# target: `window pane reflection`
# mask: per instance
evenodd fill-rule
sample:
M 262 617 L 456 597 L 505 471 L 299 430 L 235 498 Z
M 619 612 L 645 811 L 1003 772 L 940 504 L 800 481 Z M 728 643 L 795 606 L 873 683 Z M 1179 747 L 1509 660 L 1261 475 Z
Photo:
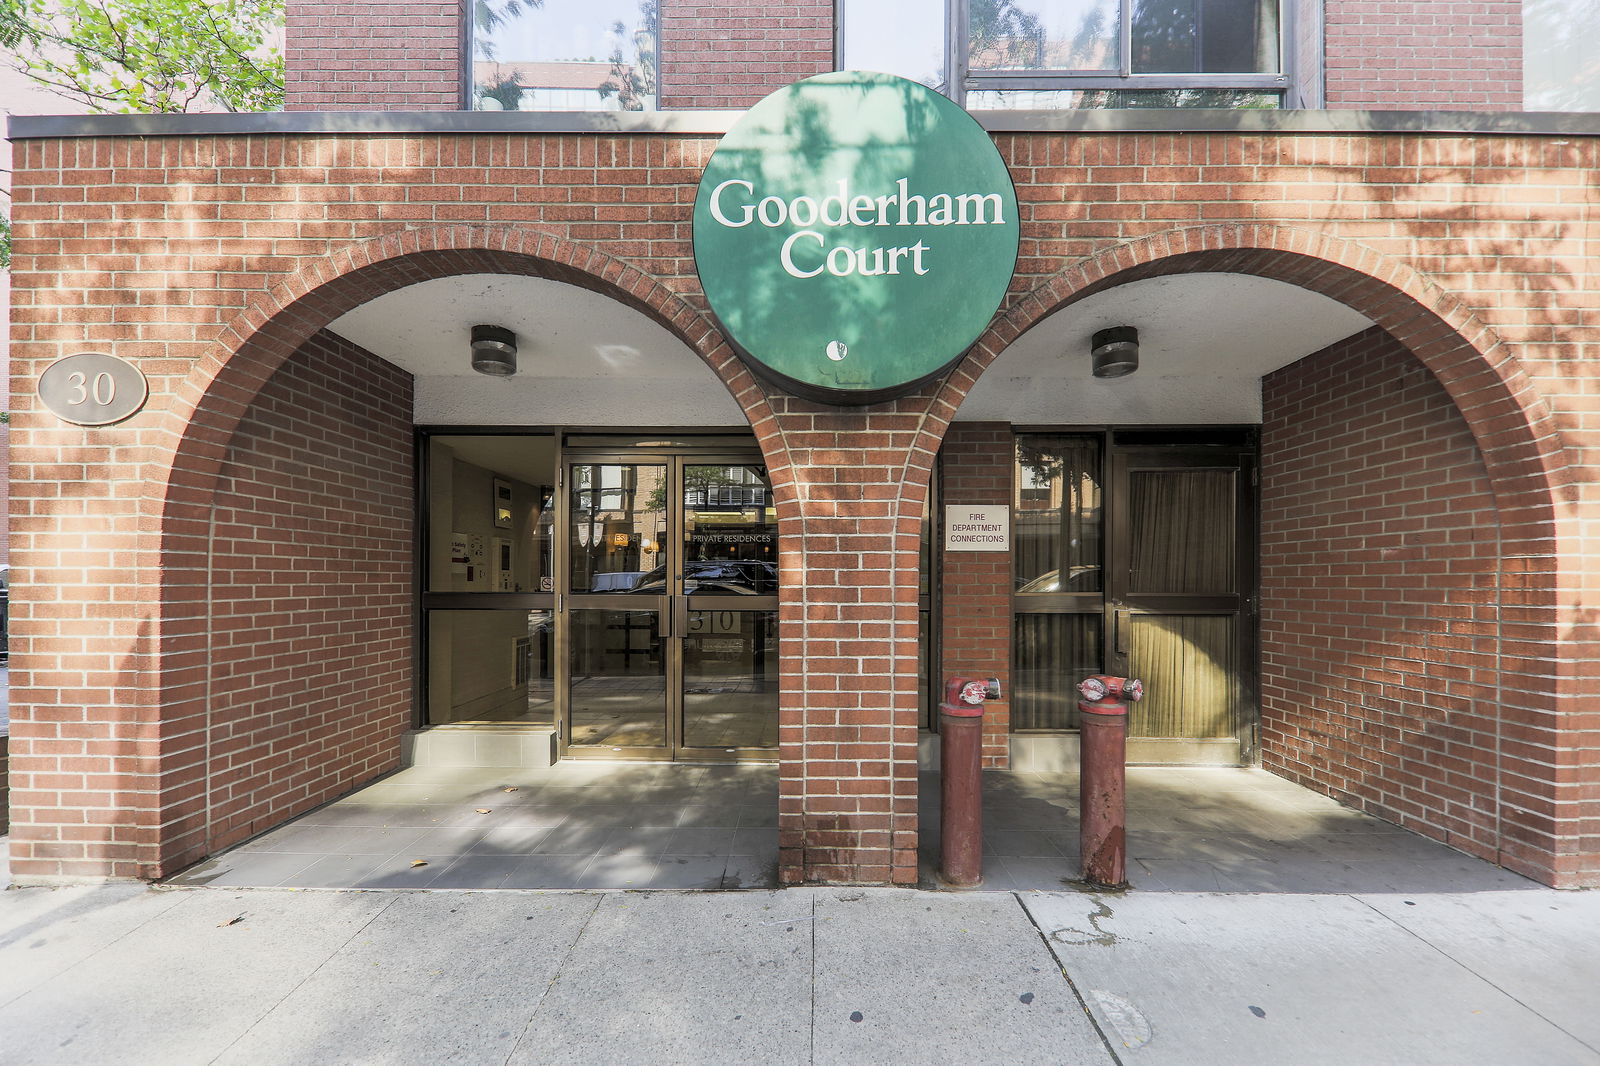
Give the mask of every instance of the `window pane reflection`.
M 717 611 L 689 611 L 688 631 L 684 641 L 684 745 L 692 747 L 745 748 L 775 748 L 778 743 L 778 680 L 777 613 L 773 611 Z
M 1276 73 L 1279 69 L 1278 0 L 1137 0 L 1132 17 L 1132 72 L 1137 73 Z
M 1600 65 L 1595 62 L 1595 42 L 1600 39 L 1600 4 L 1593 0 L 1524 0 L 1522 34 L 1523 52 L 1524 110 L 1589 112 L 1600 111 Z
M 1031 436 L 1017 439 L 1015 586 L 1017 593 L 1093 593 L 1102 591 L 1101 553 L 1102 508 L 1100 477 L 1101 445 L 1098 437 L 1058 436 Z
M 576 610 L 571 612 L 571 676 L 569 692 L 571 711 L 571 744 L 619 747 L 663 747 L 667 744 L 665 670 L 657 614 L 649 611 Z
M 840 69 L 872 71 L 893 74 L 920 82 L 943 93 L 945 87 L 945 0 L 851 0 L 836 7 L 841 24 Z
M 770 481 L 765 466 L 692 464 L 684 467 L 684 591 L 689 594 L 738 595 L 775 595 L 777 591 L 776 544 L 777 518 L 772 502 Z
M 1117 71 L 1120 67 L 1118 43 L 1120 6 L 1117 0 L 1036 0 L 1026 6 L 1007 0 L 970 0 L 968 50 L 970 70 L 1030 70 Z
M 571 524 L 569 540 L 571 589 L 572 593 L 652 591 L 660 595 L 666 586 L 661 542 L 667 531 L 666 499 L 667 466 L 652 464 L 607 463 L 573 465 L 570 494 Z M 650 589 L 647 577 L 653 573 L 657 576 L 656 587 Z
M 547 726 L 553 724 L 554 696 L 552 658 L 554 646 L 550 611 L 434 610 L 427 613 L 428 655 L 428 725 L 439 725 L 462 722 L 512 722 Z
M 659 14 L 656 0 L 474 0 L 472 33 L 472 108 L 479 110 L 560 111 L 587 110 L 634 111 L 655 110 Z
M 1013 730 L 1062 730 L 1078 728 L 1076 684 L 1086 677 L 1101 672 L 1100 650 L 1102 618 L 1097 614 L 1019 614 L 1015 616 L 1012 721 Z
M 1282 95 L 1278 91 L 1195 88 L 1166 89 L 1024 90 L 974 90 L 967 93 L 967 107 L 971 110 L 1026 110 L 1190 108 L 1226 109 L 1277 109 L 1282 107 Z

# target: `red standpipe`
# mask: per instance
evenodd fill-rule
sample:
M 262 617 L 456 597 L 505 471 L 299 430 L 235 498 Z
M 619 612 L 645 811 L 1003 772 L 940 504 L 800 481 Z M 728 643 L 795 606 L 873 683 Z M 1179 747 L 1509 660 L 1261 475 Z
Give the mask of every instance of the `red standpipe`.
M 956 676 L 947 680 L 945 698 L 940 707 L 941 787 L 941 880 L 954 887 L 969 888 L 982 884 L 982 787 L 981 770 L 983 701 L 998 684 Z
M 1087 679 L 1078 686 L 1083 698 L 1078 705 L 1080 713 L 1080 854 L 1083 880 L 1112 888 L 1126 885 L 1126 747 L 1128 702 L 1139 700 L 1144 695 L 1141 681 L 1101 675 Z

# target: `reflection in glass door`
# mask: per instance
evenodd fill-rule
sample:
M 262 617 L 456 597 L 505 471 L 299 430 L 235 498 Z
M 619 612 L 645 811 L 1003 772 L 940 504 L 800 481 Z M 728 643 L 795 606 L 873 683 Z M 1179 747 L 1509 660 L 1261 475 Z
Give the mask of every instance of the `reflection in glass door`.
M 566 466 L 566 586 L 557 618 L 564 626 L 563 713 L 562 748 L 567 755 L 614 758 L 771 758 L 777 746 L 777 615 L 776 520 L 765 468 L 746 457 L 597 455 L 572 456 Z
M 1012 724 L 1017 731 L 1060 732 L 1078 727 L 1074 685 L 1086 675 L 1101 672 L 1143 679 L 1146 698 L 1129 709 L 1129 735 L 1141 761 L 1236 762 L 1248 758 L 1253 739 L 1251 647 L 1252 625 L 1253 510 L 1249 486 L 1253 447 L 1236 433 L 1203 434 L 1114 431 L 1108 434 L 1028 434 L 1017 439 L 1017 461 Z

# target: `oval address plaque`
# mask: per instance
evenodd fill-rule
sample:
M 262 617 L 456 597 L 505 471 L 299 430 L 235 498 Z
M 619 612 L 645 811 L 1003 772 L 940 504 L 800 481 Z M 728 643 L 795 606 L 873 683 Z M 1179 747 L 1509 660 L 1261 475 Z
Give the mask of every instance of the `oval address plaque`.
M 105 353 L 79 353 L 64 357 L 51 365 L 40 375 L 37 392 L 46 407 L 64 421 L 84 426 L 103 426 L 124 420 L 140 410 L 148 397 L 148 385 L 142 371 L 123 359 Z

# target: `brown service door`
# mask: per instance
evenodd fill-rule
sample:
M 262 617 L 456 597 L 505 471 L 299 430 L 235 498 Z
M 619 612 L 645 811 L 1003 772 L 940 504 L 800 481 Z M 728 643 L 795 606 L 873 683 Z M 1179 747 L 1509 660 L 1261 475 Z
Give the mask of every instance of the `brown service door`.
M 1232 763 L 1250 756 L 1255 717 L 1244 712 L 1252 704 L 1250 651 L 1254 646 L 1252 601 L 1255 553 L 1252 499 L 1253 458 L 1226 449 L 1112 448 L 1109 457 L 1106 554 L 1105 660 L 1108 673 L 1141 678 L 1147 696 L 1130 709 L 1129 754 L 1133 761 Z

